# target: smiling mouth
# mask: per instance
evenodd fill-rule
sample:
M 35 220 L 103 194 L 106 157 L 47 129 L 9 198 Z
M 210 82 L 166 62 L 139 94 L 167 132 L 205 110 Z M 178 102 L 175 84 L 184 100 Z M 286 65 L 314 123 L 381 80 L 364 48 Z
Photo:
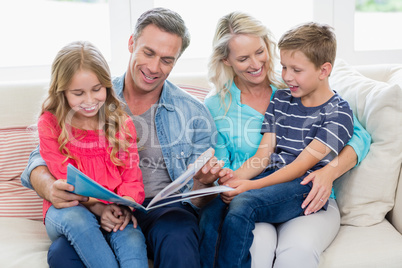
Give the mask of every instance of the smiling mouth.
M 81 107 L 81 109 L 87 112 L 90 112 L 95 110 L 97 106 L 98 105 L 93 105 L 95 106 L 87 107 Z
M 152 81 L 156 79 L 158 78 L 156 77 L 151 77 L 147 75 L 143 72 L 142 73 L 146 79 Z
M 291 91 L 295 91 L 300 87 L 296 86 L 289 86 L 289 88 Z
M 252 75 L 257 75 L 261 73 L 263 68 L 261 66 L 261 68 L 253 72 L 248 72 Z

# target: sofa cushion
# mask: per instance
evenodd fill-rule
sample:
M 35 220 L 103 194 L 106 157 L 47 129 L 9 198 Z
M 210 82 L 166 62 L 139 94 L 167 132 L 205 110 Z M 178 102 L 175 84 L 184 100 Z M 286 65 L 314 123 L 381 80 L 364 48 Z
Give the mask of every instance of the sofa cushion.
M 370 226 L 382 222 L 385 216 L 392 208 L 394 204 L 395 192 L 402 161 L 402 140 L 399 135 L 402 131 L 402 107 L 400 103 L 402 96 L 402 89 L 397 85 L 393 85 L 369 79 L 358 72 L 352 67 L 342 60 L 337 60 L 330 78 L 331 87 L 349 102 L 356 116 L 372 137 L 372 142 L 369 153 L 359 166 L 355 168 L 334 182 L 334 187 L 342 218 L 340 224 L 358 226 Z
M 379 224 L 367 227 L 341 226 L 336 239 L 332 242 L 331 246 L 324 251 L 320 258 L 319 267 L 326 268 L 351 268 L 362 267 L 366 268 L 373 267 L 378 267 L 397 268 L 401 267 L 402 261 L 402 256 L 401 252 L 402 244 L 402 237 L 388 221 L 384 220 Z
M 41 268 L 48 267 L 47 260 L 47 252 L 51 242 L 47 235 L 44 224 L 40 221 L 36 221 L 20 218 L 0 218 L 0 241 L 3 241 L 0 244 L 0 267 L 18 267 Z
M 0 129 L 0 217 L 22 217 L 37 220 L 42 220 L 42 199 L 33 191 L 21 185 L 20 176 L 27 164 L 30 152 L 37 146 L 37 141 L 34 136 L 32 131 L 26 128 L 9 128 L 5 129 Z

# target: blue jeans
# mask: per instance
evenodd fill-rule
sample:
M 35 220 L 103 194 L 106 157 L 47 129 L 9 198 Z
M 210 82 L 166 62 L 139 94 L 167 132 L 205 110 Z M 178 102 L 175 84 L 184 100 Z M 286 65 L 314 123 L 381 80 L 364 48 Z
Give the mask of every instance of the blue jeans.
M 285 222 L 303 214 L 303 210 L 300 206 L 312 188 L 308 185 L 300 185 L 301 178 L 292 181 L 271 186 L 260 189 L 252 190 L 240 194 L 233 199 L 228 206 L 218 197 L 202 209 L 200 220 L 201 241 L 200 243 L 201 267 L 251 267 L 251 258 L 249 250 L 253 241 L 253 231 L 256 222 L 279 223 Z M 271 170 L 258 176 L 255 179 L 266 176 L 273 172 Z
M 199 243 L 199 236 L 198 215 L 190 205 L 177 202 L 150 211 L 146 214 L 136 210 L 134 214 L 146 238 L 149 258 L 153 259 L 155 268 L 161 267 L 166 268 L 196 268 L 200 267 Z M 145 206 L 152 200 L 148 197 L 143 204 Z
M 97 217 L 82 205 L 69 208 L 57 209 L 51 205 L 47 213 L 45 221 L 46 225 L 46 230 L 50 239 L 53 241 L 57 240 L 60 236 L 65 236 L 70 242 L 86 267 L 148 267 L 145 239 L 140 228 L 133 228 L 132 223 L 128 224 L 123 231 L 111 232 L 106 232 L 101 230 Z
M 197 214 L 191 206 L 180 203 L 175 203 L 163 207 L 152 210 L 146 214 L 136 211 L 134 213 L 142 229 L 147 241 L 147 247 L 149 258 L 154 259 L 154 267 L 173 268 L 188 268 L 186 267 L 196 268 L 200 266 L 199 243 L 199 231 Z M 49 249 L 48 256 L 48 262 L 50 267 L 77 268 L 83 268 L 84 266 L 73 247 L 69 244 L 63 235 L 53 242 Z M 146 199 L 143 204 L 145 206 L 149 203 L 150 199 Z

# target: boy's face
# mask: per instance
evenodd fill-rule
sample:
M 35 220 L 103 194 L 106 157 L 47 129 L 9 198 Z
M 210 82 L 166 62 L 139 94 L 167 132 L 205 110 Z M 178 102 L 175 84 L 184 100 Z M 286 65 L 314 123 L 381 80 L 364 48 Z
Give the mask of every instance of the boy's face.
M 316 92 L 316 90 L 320 88 L 322 79 L 321 74 L 321 69 L 316 67 L 305 55 L 303 52 L 295 50 L 281 50 L 280 54 L 282 69 L 282 77 L 284 81 L 288 86 L 290 90 L 293 97 L 303 98 L 308 97 Z

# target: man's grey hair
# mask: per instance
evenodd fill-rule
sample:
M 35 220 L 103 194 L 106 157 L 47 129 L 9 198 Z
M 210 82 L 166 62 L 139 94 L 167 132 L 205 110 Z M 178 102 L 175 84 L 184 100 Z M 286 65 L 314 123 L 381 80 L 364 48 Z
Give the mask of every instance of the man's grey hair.
M 182 38 L 182 45 L 180 53 L 180 56 L 190 44 L 190 35 L 188 30 L 181 16 L 177 13 L 169 9 L 159 7 L 159 8 L 150 9 L 142 14 L 138 19 L 134 30 L 133 37 L 135 41 L 140 37 L 144 28 L 151 24 L 155 25 L 161 30 L 170 33 L 175 34 Z

